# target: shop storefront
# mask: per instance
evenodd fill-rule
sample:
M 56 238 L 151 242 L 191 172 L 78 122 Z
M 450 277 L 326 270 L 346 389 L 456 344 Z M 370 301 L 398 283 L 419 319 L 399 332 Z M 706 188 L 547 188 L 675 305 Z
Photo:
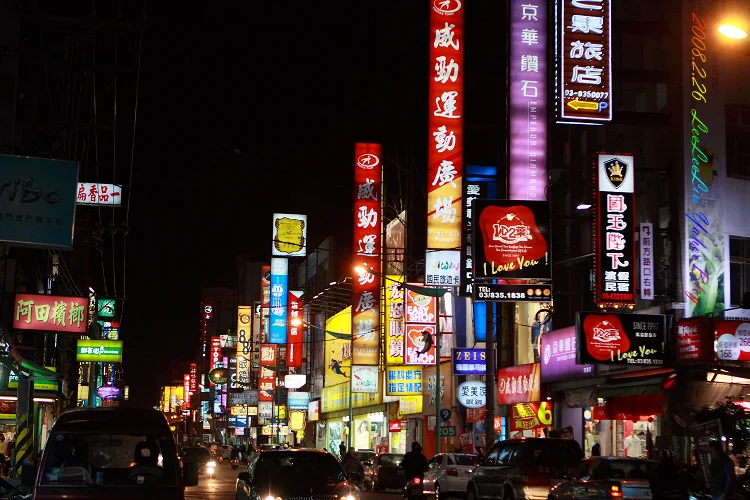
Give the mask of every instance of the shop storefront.
M 349 431 L 353 432 L 352 437 L 352 446 L 358 450 L 370 450 L 375 451 L 378 446 L 387 446 L 388 440 L 387 410 L 381 400 L 380 393 L 369 394 L 363 393 L 356 393 L 352 395 L 352 404 L 353 424 L 349 426 L 349 382 L 323 388 L 321 396 L 321 419 L 324 423 L 324 442 L 323 447 L 334 453 L 338 453 L 340 444 L 347 444 Z
M 540 363 L 532 363 L 522 365 L 503 368 L 498 371 L 498 380 L 497 384 L 498 396 L 498 406 L 504 406 L 501 413 L 507 416 L 507 438 L 526 437 L 543 437 L 548 434 L 553 425 L 553 414 L 551 410 L 552 402 L 541 397 Z

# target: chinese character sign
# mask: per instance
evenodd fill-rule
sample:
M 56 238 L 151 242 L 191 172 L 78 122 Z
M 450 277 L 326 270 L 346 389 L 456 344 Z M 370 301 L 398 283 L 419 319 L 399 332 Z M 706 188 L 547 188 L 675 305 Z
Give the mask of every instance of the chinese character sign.
M 209 371 L 222 366 L 221 347 L 221 341 L 219 336 L 211 337 L 210 353 L 209 364 Z M 212 384 L 214 382 L 209 382 Z
M 487 198 L 487 188 L 486 183 L 474 182 L 465 182 L 463 188 L 464 188 L 462 197 L 463 205 L 462 230 L 462 236 L 460 273 L 459 278 L 460 284 L 458 296 L 472 296 L 473 288 L 473 239 L 474 235 L 473 220 L 473 201 L 477 199 Z
M 74 195 L 77 185 L 78 163 L 51 159 L 0 155 L 0 186 L 4 186 L 0 193 L 0 241 L 28 246 L 47 248 L 71 248 L 73 244 L 74 223 L 76 204 Z
M 183 390 L 184 398 L 183 409 L 190 409 L 190 373 L 184 374 L 183 379 Z
M 237 311 L 237 330 L 236 359 L 237 366 L 236 371 L 237 381 L 243 384 L 249 383 L 250 379 L 250 370 L 252 359 L 252 335 L 251 331 L 252 313 L 252 307 L 240 305 Z
M 453 367 L 453 375 L 485 375 L 486 371 L 486 353 L 484 349 L 467 349 L 463 348 L 457 349 L 452 349 Z
M 258 401 L 273 401 L 274 393 L 276 386 L 276 371 L 274 370 L 277 365 L 278 346 L 273 344 L 264 344 L 260 346 L 260 363 L 258 381 L 258 388 L 259 392 Z
M 16 294 L 14 306 L 13 329 L 51 331 L 82 334 L 86 332 L 88 312 L 88 298 L 76 297 L 25 294 Z
M 474 278 L 479 279 L 489 278 L 502 279 L 512 278 L 533 279 L 551 279 L 550 238 L 550 204 L 545 201 L 483 200 L 475 200 L 472 214 L 474 218 Z
M 197 363 L 191 363 L 190 366 L 190 392 L 197 392 L 198 388 L 198 368 Z
M 269 342 L 273 344 L 285 344 L 287 340 L 287 325 L 288 263 L 288 259 L 284 258 L 271 258 L 271 265 L 270 299 L 269 320 Z
M 596 247 L 595 256 L 595 271 L 596 275 L 595 290 L 597 301 L 601 304 L 626 305 L 635 305 L 636 301 L 635 287 L 636 281 L 635 231 L 634 186 L 633 156 L 598 154 L 598 194 L 594 235 Z
M 405 308 L 404 363 L 410 365 L 428 365 L 435 364 L 436 357 L 436 344 L 437 298 L 419 294 L 411 290 L 405 289 Z
M 528 402 L 539 401 L 541 385 L 540 378 L 540 363 L 533 363 L 498 369 L 498 376 L 497 385 L 498 395 L 497 404 L 512 404 Z
M 425 260 L 425 284 L 429 286 L 432 285 L 448 287 L 459 286 L 459 281 L 461 254 L 460 250 L 427 250 Z
M 612 120 L 612 103 L 611 27 L 610 0 L 562 0 L 557 29 L 559 34 L 556 100 L 558 122 L 594 123 Z
M 654 257 L 653 230 L 653 223 L 640 223 L 640 230 L 640 297 L 644 300 L 654 300 L 654 268 L 653 261 Z
M 288 296 L 289 311 L 288 312 L 288 335 L 287 354 L 289 367 L 301 367 L 303 359 L 302 346 L 303 348 L 303 338 L 305 327 L 303 320 L 302 297 L 304 292 L 300 291 L 289 291 Z
M 353 262 L 356 267 L 352 293 L 352 364 L 367 365 L 379 365 L 380 327 L 380 275 L 382 267 L 382 175 L 381 144 L 356 143 L 355 147 L 354 204 L 354 257 Z
M 716 356 L 718 360 L 725 361 L 750 361 L 750 322 L 739 320 L 714 320 L 716 345 Z
M 464 13 L 461 1 L 456 0 L 433 1 L 431 6 L 429 40 L 430 60 L 428 113 L 427 226 L 427 249 L 459 249 L 461 242 L 461 201 L 463 174 L 463 70 Z
M 307 216 L 294 214 L 273 214 L 273 233 L 272 256 L 306 256 L 306 250 Z
M 97 183 L 87 183 L 79 182 L 78 187 L 76 200 L 78 205 L 94 205 L 121 206 L 122 196 L 122 186 L 118 185 Z
M 118 363 L 122 362 L 123 348 L 123 341 L 99 340 L 93 340 L 79 339 L 77 342 L 76 361 L 83 362 L 87 361 L 98 362 L 107 362 Z
M 547 63 L 546 56 L 547 2 L 543 0 L 510 0 L 509 81 L 509 118 L 510 122 L 509 143 L 509 193 L 511 199 L 522 200 L 546 200 L 547 171 L 547 103 Z
M 544 333 L 541 337 L 541 382 L 546 383 L 578 379 L 594 375 L 594 365 L 588 364 L 582 365 L 576 364 L 577 350 L 576 327 L 568 327 Z
M 384 292 L 386 313 L 385 324 L 385 331 L 386 365 L 399 365 L 404 363 L 404 289 L 400 286 L 404 281 L 404 276 L 388 276 L 384 283 Z
M 270 295 L 271 265 L 265 265 L 261 267 L 261 290 L 260 313 L 260 331 L 258 332 L 261 342 L 267 341 L 269 332 L 268 327 L 269 323 Z
M 387 367 L 386 374 L 386 394 L 390 396 L 421 395 L 423 388 L 423 371 L 422 367 L 397 366 Z

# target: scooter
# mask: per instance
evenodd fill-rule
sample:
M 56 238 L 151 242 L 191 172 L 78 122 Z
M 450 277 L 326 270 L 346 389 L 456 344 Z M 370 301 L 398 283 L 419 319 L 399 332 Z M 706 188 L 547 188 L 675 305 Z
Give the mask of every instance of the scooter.
M 404 487 L 403 498 L 405 500 L 424 500 L 423 485 L 423 475 L 420 474 L 411 479 Z
M 239 460 L 236 458 L 235 458 L 231 460 L 231 466 L 232 470 L 236 470 L 239 466 Z

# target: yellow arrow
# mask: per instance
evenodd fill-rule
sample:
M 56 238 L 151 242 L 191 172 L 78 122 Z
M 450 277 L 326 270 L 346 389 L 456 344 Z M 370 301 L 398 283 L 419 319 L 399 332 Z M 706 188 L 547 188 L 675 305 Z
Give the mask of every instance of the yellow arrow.
M 570 101 L 566 104 L 575 110 L 582 109 L 598 110 L 599 106 L 598 102 L 585 101 L 581 101 L 577 99 Z

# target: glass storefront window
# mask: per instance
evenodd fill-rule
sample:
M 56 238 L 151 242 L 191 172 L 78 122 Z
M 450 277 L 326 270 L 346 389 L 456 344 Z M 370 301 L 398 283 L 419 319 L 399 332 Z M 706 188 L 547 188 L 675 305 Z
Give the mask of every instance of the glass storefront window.
M 596 411 L 592 408 L 584 408 L 584 452 L 587 457 L 597 454 L 604 456 L 615 456 L 639 458 L 649 458 L 649 451 L 653 449 L 654 441 L 659 434 L 660 422 L 660 417 L 655 415 L 648 415 L 625 419 L 614 420 L 596 419 Z
M 516 365 L 540 362 L 540 339 L 542 334 L 551 330 L 551 321 L 548 320 L 549 316 L 546 312 L 539 310 L 546 309 L 549 305 L 545 303 L 517 303 L 515 307 L 516 357 Z
M 339 419 L 328 421 L 328 430 L 327 445 L 326 447 L 330 453 L 339 454 L 339 446 L 342 442 L 346 445 L 346 436 L 344 432 L 344 422 Z

